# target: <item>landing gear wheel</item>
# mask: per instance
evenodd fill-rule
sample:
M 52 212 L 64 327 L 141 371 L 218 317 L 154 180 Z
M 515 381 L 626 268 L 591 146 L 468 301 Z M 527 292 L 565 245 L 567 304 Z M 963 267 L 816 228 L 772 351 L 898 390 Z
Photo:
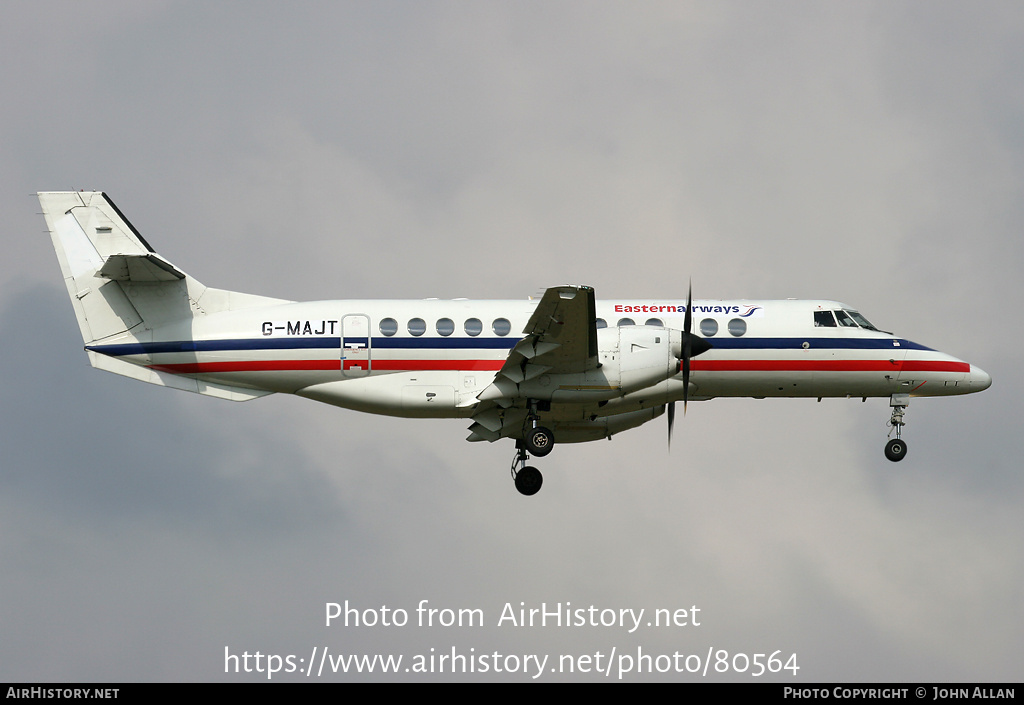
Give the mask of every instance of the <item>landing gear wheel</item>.
M 554 444 L 554 437 L 552 432 L 546 428 L 541 426 L 538 426 L 528 429 L 524 439 L 526 450 L 531 454 L 538 457 L 544 457 L 552 451 Z
M 534 495 L 540 490 L 543 480 L 542 474 L 535 467 L 529 466 L 525 466 L 517 472 L 514 480 L 516 488 L 521 494 L 528 496 Z
M 901 460 L 906 456 L 907 446 L 905 442 L 900 439 L 890 439 L 885 447 L 885 455 L 887 459 L 893 462 L 897 462 Z

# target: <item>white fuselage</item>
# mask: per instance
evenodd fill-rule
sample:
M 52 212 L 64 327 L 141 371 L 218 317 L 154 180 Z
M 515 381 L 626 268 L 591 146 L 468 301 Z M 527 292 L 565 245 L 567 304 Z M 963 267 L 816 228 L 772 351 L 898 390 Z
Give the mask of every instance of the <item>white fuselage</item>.
M 88 346 L 90 350 L 155 370 L 236 387 L 292 393 L 367 412 L 410 417 L 471 417 L 480 395 L 504 363 L 536 306 L 537 301 L 403 300 L 342 300 L 281 304 L 212 314 L 153 330 L 146 341 L 129 336 Z M 924 396 L 963 394 L 984 389 L 992 382 L 986 373 L 964 361 L 885 332 L 839 322 L 829 326 L 816 325 L 815 312 L 851 310 L 838 302 L 776 300 L 768 301 L 694 301 L 693 330 L 714 346 L 692 362 L 690 398 L 737 397 L 886 397 L 896 393 Z M 633 325 L 680 330 L 683 326 L 685 301 L 660 300 L 597 302 L 599 348 L 604 361 L 629 351 L 620 351 L 617 329 Z M 682 399 L 682 382 L 678 375 L 638 392 L 626 392 L 600 404 L 580 400 L 579 408 L 562 409 L 563 419 L 608 416 Z

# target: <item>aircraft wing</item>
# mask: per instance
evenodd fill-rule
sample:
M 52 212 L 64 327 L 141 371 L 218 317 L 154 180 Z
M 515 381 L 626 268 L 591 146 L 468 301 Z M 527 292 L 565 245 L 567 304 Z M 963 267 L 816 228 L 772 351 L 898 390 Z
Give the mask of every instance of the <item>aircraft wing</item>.
M 492 383 L 477 398 L 482 401 L 517 398 L 518 384 L 546 373 L 557 374 L 581 373 L 599 366 L 594 288 L 585 286 L 560 286 L 547 289 L 523 331 L 525 337 L 516 344 Z

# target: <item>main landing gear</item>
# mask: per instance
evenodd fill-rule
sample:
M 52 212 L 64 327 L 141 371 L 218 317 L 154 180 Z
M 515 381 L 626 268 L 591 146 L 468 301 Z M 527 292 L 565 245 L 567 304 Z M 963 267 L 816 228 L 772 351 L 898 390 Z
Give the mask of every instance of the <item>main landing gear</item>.
M 552 432 L 548 429 L 542 426 L 534 426 L 525 434 L 524 441 L 526 450 L 538 457 L 542 457 L 548 455 L 552 450 L 554 446 L 554 437 Z
M 890 435 L 895 431 L 895 437 L 888 441 L 885 447 L 885 457 L 892 462 L 898 462 L 905 457 L 907 450 L 907 445 L 901 438 L 901 430 L 905 423 L 903 419 L 906 408 L 909 404 L 909 394 L 892 394 L 890 401 L 892 409 L 892 414 L 888 424 L 891 428 Z
M 529 458 L 524 441 L 517 441 L 517 452 L 512 464 L 511 473 L 517 490 L 522 494 L 528 496 L 536 494 L 541 488 L 543 481 L 542 473 L 536 468 L 525 464 Z
M 537 413 L 538 402 L 531 400 L 530 409 L 522 439 L 516 441 L 517 452 L 512 464 L 512 474 L 516 488 L 521 494 L 529 496 L 535 494 L 540 490 L 543 480 L 541 473 L 534 467 L 525 465 L 531 454 L 538 457 L 547 456 L 553 449 L 555 441 L 553 432 L 548 428 L 538 425 L 539 417 Z

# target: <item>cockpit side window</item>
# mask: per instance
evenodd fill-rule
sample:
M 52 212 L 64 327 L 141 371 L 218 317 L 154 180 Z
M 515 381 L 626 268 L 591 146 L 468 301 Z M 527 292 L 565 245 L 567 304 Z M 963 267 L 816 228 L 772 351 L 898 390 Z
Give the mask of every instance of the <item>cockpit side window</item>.
M 815 327 L 836 327 L 836 322 L 831 311 L 814 311 L 814 323 Z
M 835 314 L 839 322 L 840 326 L 847 327 L 857 327 L 857 323 L 843 310 L 836 310 Z

